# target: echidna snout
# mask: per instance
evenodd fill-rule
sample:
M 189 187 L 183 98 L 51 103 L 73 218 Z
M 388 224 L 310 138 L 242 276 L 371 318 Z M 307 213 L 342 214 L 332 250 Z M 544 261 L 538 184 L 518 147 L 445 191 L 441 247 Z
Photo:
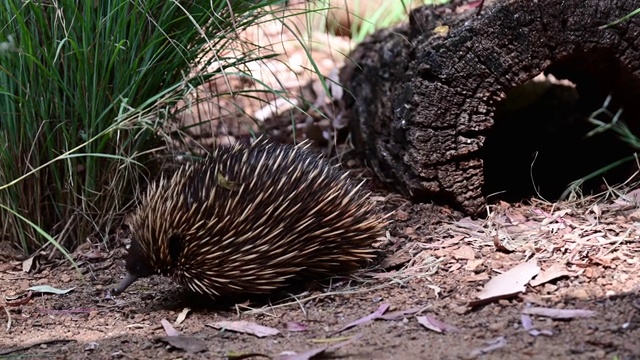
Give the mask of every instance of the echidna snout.
M 118 286 L 111 291 L 111 294 L 116 295 L 120 294 L 123 292 L 133 283 L 139 278 L 151 276 L 155 273 L 153 266 L 148 262 L 148 258 L 144 257 L 142 251 L 138 248 L 140 243 L 136 241 L 132 241 L 127 259 L 126 266 L 127 273 L 124 279 L 120 282 Z
M 114 295 L 118 295 L 122 293 L 133 283 L 140 277 L 129 273 L 128 272 L 124 279 L 120 282 L 116 288 L 112 289 L 111 294 Z
M 387 218 L 377 213 L 366 192 L 342 170 L 309 151 L 304 143 L 296 146 L 269 144 L 262 138 L 248 146 L 220 147 L 204 160 L 184 165 L 172 176 L 164 177 L 150 185 L 130 221 L 132 241 L 127 260 L 128 275 L 112 293 L 121 293 L 138 278 L 155 274 L 170 276 L 180 284 L 195 292 L 213 296 L 229 295 L 235 293 L 267 293 L 286 284 L 294 278 L 302 276 L 315 277 L 344 274 L 356 270 L 376 256 L 371 243 L 381 235 Z

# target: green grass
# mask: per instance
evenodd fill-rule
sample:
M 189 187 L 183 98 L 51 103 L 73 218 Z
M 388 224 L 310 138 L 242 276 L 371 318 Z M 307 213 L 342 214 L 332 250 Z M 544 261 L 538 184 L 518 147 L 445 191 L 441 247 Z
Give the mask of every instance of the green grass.
M 636 152 L 640 150 L 640 139 L 621 118 L 623 113 L 622 109 L 618 109 L 615 113 L 608 109 L 611 99 L 610 94 L 605 100 L 602 107 L 592 113 L 588 119 L 588 122 L 594 125 L 594 129 L 585 135 L 585 138 L 597 136 L 599 134 L 610 131 L 615 132 L 620 140 L 626 143 L 630 146 L 630 155 L 627 156 L 603 167 L 572 182 L 560 196 L 560 200 L 577 197 L 583 184 L 587 181 L 602 176 L 612 169 L 622 166 L 634 160 L 638 163 L 638 157 Z
M 214 0 L 185 2 L 151 0 L 109 1 L 69 0 L 35 2 L 18 0 L 2 0 L 0 4 L 0 205 L 1 241 L 9 241 L 28 254 L 48 242 L 71 248 L 97 234 L 104 239 L 130 206 L 136 193 L 154 168 L 150 167 L 164 145 L 168 122 L 177 110 L 174 105 L 190 91 L 207 80 L 250 61 L 260 60 L 262 55 L 249 51 L 240 56 L 223 56 L 223 50 L 238 47 L 237 35 L 242 29 L 260 22 L 285 0 L 243 1 Z

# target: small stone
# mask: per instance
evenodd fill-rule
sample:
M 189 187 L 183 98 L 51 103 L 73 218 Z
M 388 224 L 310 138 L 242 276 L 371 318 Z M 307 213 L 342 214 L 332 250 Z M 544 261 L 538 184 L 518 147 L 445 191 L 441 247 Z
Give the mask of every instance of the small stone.
M 407 221 L 409 218 L 409 214 L 405 211 L 401 210 L 397 210 L 395 213 L 395 219 L 399 221 Z
M 565 296 L 574 298 L 579 299 L 589 299 L 589 295 L 585 289 L 569 289 L 565 294 Z
M 501 321 L 496 323 L 490 324 L 488 325 L 488 329 L 492 330 L 493 331 L 499 332 L 503 331 L 507 329 L 509 325 L 508 321 Z
M 456 259 L 470 260 L 474 260 L 475 258 L 475 252 L 473 248 L 467 245 L 463 245 L 455 249 L 451 252 L 452 257 Z
M 99 346 L 100 345 L 96 342 L 90 342 L 88 343 L 87 343 L 84 349 L 84 351 L 92 351 L 98 348 Z
M 474 272 L 484 263 L 484 260 L 482 259 L 475 259 L 467 262 L 465 269 L 469 271 Z

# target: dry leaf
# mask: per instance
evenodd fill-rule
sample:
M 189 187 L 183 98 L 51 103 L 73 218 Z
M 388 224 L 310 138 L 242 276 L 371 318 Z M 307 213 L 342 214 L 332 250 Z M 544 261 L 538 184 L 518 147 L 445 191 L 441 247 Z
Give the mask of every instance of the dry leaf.
M 297 332 L 304 331 L 308 330 L 307 326 L 302 323 L 291 321 L 293 322 L 288 322 L 286 325 L 287 330 L 293 332 Z
M 451 256 L 456 259 L 473 260 L 475 259 L 475 252 L 471 246 L 465 245 L 463 245 L 458 248 L 451 251 Z
M 488 342 L 489 346 L 479 349 L 477 349 L 471 352 L 471 355 L 475 357 L 476 356 L 490 352 L 501 348 L 505 346 L 506 344 L 506 339 L 502 336 L 497 338 L 496 338 Z
M 295 98 L 277 98 L 255 112 L 253 117 L 257 120 L 262 122 L 272 117 L 272 116 L 281 114 L 297 106 L 298 106 L 298 100 Z
M 28 288 L 26 289 L 38 293 L 51 293 L 60 295 L 65 294 L 75 289 L 75 287 L 74 287 L 67 289 L 60 289 L 52 287 L 48 285 L 37 285 Z
M 425 307 L 415 307 L 405 310 L 400 310 L 385 314 L 379 317 L 379 319 L 388 320 L 397 320 L 405 317 L 405 315 L 409 315 L 412 314 L 417 313 L 427 308 Z
M 469 276 L 465 278 L 465 281 L 468 282 L 485 281 L 490 279 L 489 275 L 485 272 L 482 272 L 484 273 L 474 274 Z
M 547 269 L 542 271 L 535 279 L 531 280 L 530 285 L 534 287 L 543 284 L 560 277 L 566 276 L 570 276 L 571 274 L 562 263 L 555 263 Z
M 595 311 L 580 309 L 559 309 L 540 307 L 526 307 L 521 312 L 522 314 L 533 315 L 544 317 L 548 317 L 554 319 L 568 319 L 579 318 L 592 317 L 596 315 Z
M 457 270 L 462 268 L 462 265 L 460 263 L 456 263 L 452 265 L 447 271 L 451 273 L 452 272 L 456 272 Z
M 5 301 L 4 302 L 0 307 L 2 309 L 2 305 L 10 307 L 20 306 L 29 303 L 32 298 L 33 294 L 33 291 L 27 291 L 29 292 L 22 293 L 17 296 L 11 298 L 5 297 Z
M 511 246 L 510 246 L 505 242 L 502 241 L 498 236 L 494 236 L 493 239 L 494 246 L 495 246 L 497 250 L 509 253 L 515 251 L 515 247 Z
M 350 328 L 368 323 L 382 316 L 391 305 L 387 303 L 383 303 L 385 304 L 380 305 L 378 309 L 373 313 L 352 322 L 346 325 L 337 331 L 332 334 L 333 335 L 337 334 Z
M 30 257 L 22 262 L 22 268 L 23 272 L 28 273 L 32 270 L 35 264 L 34 259 L 39 256 L 41 255 L 39 254 L 33 255 L 35 256 Z
M 533 321 L 530 316 L 529 316 L 525 314 L 521 314 L 521 322 L 523 326 L 523 327 L 530 335 L 534 336 L 545 335 L 549 336 L 553 335 L 553 332 L 549 330 L 537 330 L 533 324 Z
M 208 350 L 206 342 L 202 339 L 192 336 L 177 335 L 179 336 L 174 336 L 160 337 L 156 339 L 166 343 L 176 348 L 184 351 L 188 353 L 196 353 Z
M 383 269 L 397 268 L 407 263 L 411 260 L 411 255 L 406 249 L 402 249 L 387 257 L 383 260 L 380 266 Z
M 532 260 L 518 265 L 504 273 L 493 278 L 486 284 L 481 292 L 476 296 L 482 301 L 475 301 L 474 304 L 482 303 L 489 301 L 512 296 L 525 291 L 526 285 L 540 270 L 540 269 L 535 260 Z
M 519 211 L 514 210 L 510 210 L 505 213 L 505 215 L 510 222 L 511 224 L 515 225 L 525 223 L 527 220 L 526 216 L 525 216 Z
M 416 318 L 418 322 L 426 328 L 435 331 L 439 333 L 448 332 L 458 332 L 459 330 L 455 327 L 441 321 L 430 315 L 424 316 L 417 316 Z
M 265 326 L 260 325 L 249 321 L 239 320 L 241 321 L 223 321 L 217 322 L 210 324 L 206 324 L 206 326 L 212 327 L 217 329 L 221 329 L 238 332 L 250 334 L 254 335 L 258 337 L 262 337 L 271 336 L 279 334 L 279 332 L 277 329 Z
M 103 253 L 99 250 L 91 250 L 87 252 L 81 254 L 81 256 L 89 260 L 95 260 L 102 259 L 105 257 Z
M 162 319 L 161 322 L 162 325 L 165 331 L 165 332 L 169 337 L 178 336 L 180 335 L 180 332 L 175 329 L 166 319 Z
M 186 307 L 188 308 L 184 308 L 178 315 L 178 316 L 175 321 L 174 324 L 177 325 L 181 324 L 186 318 L 187 314 L 190 312 L 190 308 Z
M 469 271 L 473 272 L 477 270 L 484 262 L 484 260 L 482 259 L 474 259 L 476 260 L 472 260 L 468 261 L 465 267 L 466 270 Z
M 309 350 L 299 354 L 283 354 L 276 359 L 279 360 L 309 360 L 314 358 L 326 352 L 333 351 L 348 344 L 352 343 L 361 338 L 362 334 L 357 334 L 359 335 L 354 336 L 348 340 L 336 343 L 332 345 L 321 347 L 315 349 Z
M 627 206 L 632 205 L 630 206 L 634 206 L 640 203 L 640 188 L 631 191 L 623 195 L 619 198 L 617 202 Z
M 460 228 L 465 229 L 467 229 L 473 231 L 481 231 L 483 230 L 483 226 L 477 221 L 475 221 L 469 217 L 465 217 L 461 219 L 452 224 L 453 225 Z

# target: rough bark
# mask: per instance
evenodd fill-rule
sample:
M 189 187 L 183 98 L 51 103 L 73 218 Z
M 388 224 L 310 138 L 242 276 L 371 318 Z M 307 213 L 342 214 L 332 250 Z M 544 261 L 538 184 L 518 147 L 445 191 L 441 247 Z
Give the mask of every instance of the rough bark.
M 380 31 L 369 38 L 353 51 L 350 62 L 341 72 L 341 82 L 354 97 L 346 99 L 346 104 L 351 113 L 351 126 L 356 144 L 380 179 L 416 200 L 446 201 L 469 214 L 480 215 L 487 203 L 483 193 L 484 175 L 482 150 L 488 132 L 494 124 L 496 109 L 508 91 L 524 83 L 544 71 L 555 67 L 556 75 L 574 77 L 573 81 L 582 81 L 574 72 L 595 74 L 603 91 L 615 92 L 621 104 L 633 103 L 634 90 L 637 103 L 640 80 L 640 15 L 605 29 L 600 27 L 626 15 L 640 6 L 637 1 L 609 0 L 501 0 L 485 4 L 479 15 L 476 8 L 456 14 L 460 2 L 440 7 L 424 7 L 412 11 L 409 23 L 398 28 Z M 638 107 L 628 106 L 632 112 L 639 113 Z M 442 34 L 443 25 L 448 27 L 448 34 Z M 607 76 L 598 75 L 603 70 Z

